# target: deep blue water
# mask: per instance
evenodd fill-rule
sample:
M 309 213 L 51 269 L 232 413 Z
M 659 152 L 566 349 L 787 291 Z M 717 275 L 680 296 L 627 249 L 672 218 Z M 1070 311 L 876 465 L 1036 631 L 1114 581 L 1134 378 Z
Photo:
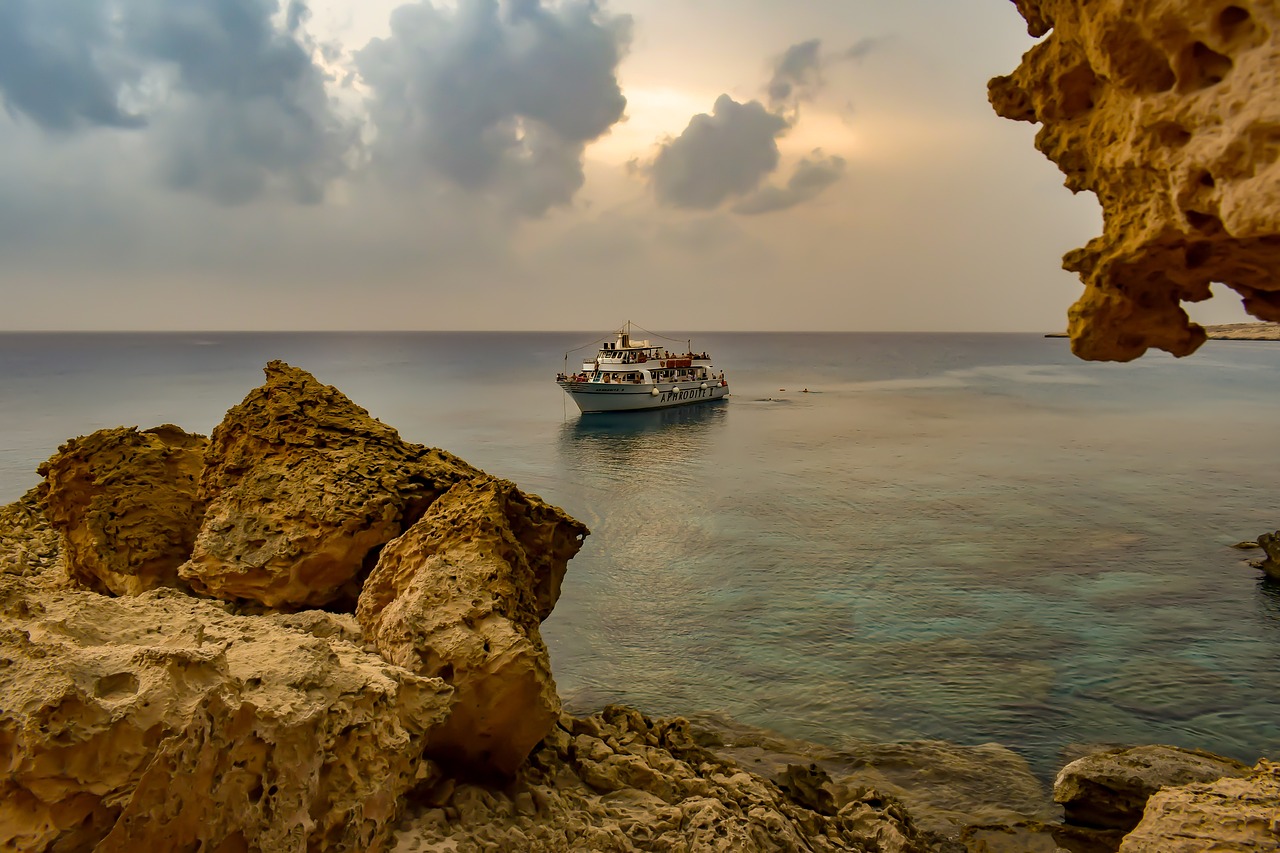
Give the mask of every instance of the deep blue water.
M 1073 360 L 1064 341 L 1031 335 L 851 334 L 699 334 L 693 341 L 728 372 L 734 396 L 725 403 L 639 415 L 581 416 L 552 382 L 566 350 L 592 334 L 394 334 L 0 335 L 0 500 L 11 500 L 36 483 L 35 467 L 66 438 L 106 426 L 172 423 L 205 433 L 260 380 L 264 362 L 280 357 L 337 386 L 410 440 L 445 448 L 562 506 L 594 529 L 570 568 L 560 605 L 544 627 L 561 693 L 583 704 L 625 700 L 655 714 L 711 710 L 815 740 L 937 738 L 963 743 L 998 741 L 1023 752 L 1041 773 L 1052 773 L 1066 744 L 1101 742 L 1161 742 L 1204 748 L 1249 761 L 1280 754 L 1280 594 L 1227 545 L 1279 527 L 1275 444 L 1280 414 L 1280 343 L 1213 342 L 1181 362 L 1155 353 L 1127 366 Z

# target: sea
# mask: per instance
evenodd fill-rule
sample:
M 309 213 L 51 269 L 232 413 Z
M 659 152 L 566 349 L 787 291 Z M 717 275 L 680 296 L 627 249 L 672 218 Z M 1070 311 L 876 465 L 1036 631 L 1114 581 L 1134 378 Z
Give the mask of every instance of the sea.
M 1280 753 L 1280 591 L 1232 545 L 1280 527 L 1277 439 L 1280 422 L 1280 343 L 1212 341 L 1186 360 L 1154 353 L 1127 365 L 1074 360 L 1064 339 L 1028 334 L 775 334 L 667 332 L 672 349 L 708 350 L 731 383 L 729 400 L 649 413 L 583 416 L 554 383 L 555 373 L 578 366 L 593 333 L 0 334 L 0 501 L 14 500 L 39 481 L 34 469 L 66 439 L 104 427 L 172 423 L 205 434 L 262 379 L 261 366 L 278 358 L 313 372 L 412 441 L 443 448 L 564 508 L 593 530 L 567 573 L 561 599 L 543 628 L 560 692 L 577 709 L 621 701 L 658 715 L 712 712 L 828 745 L 935 738 L 961 744 L 1000 743 L 1020 753 L 1046 779 L 1083 745 L 1155 743 L 1201 748 L 1249 762 Z

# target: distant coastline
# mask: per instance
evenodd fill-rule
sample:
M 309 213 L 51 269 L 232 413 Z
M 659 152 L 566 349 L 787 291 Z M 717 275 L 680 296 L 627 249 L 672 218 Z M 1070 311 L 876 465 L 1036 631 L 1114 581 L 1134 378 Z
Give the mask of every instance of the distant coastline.
M 1280 341 L 1280 323 L 1260 322 L 1240 323 L 1204 326 L 1209 339 L 1214 340 L 1264 341 Z M 1067 338 L 1068 334 L 1064 332 L 1045 334 L 1046 338 Z

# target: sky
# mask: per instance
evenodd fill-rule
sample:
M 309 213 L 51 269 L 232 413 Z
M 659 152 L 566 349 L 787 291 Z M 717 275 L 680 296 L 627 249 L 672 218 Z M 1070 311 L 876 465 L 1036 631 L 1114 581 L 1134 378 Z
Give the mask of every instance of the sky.
M 694 330 L 1059 331 L 1081 287 L 1059 258 L 1102 230 L 1096 200 L 1066 191 L 1056 167 L 1033 149 L 1034 126 L 999 119 L 985 100 L 988 78 L 1011 72 L 1033 41 L 1008 0 L 608 0 L 425 0 L 0 0 L 0 330 L 609 330 L 629 319 L 649 328 Z M 1203 323 L 1247 320 L 1230 295 L 1189 309 Z

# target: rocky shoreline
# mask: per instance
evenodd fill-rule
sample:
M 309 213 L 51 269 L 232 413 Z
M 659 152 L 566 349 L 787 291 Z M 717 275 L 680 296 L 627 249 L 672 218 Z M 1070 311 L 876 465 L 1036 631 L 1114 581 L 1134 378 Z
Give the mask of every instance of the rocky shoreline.
M 1209 340 L 1264 341 L 1280 341 L 1280 323 L 1262 322 L 1258 323 L 1244 323 L 1209 325 L 1202 327 Z M 1069 332 L 1045 334 L 1046 338 L 1070 338 Z
M 1212 325 L 1204 327 L 1210 340 L 1272 341 L 1280 341 L 1280 323 L 1235 323 L 1237 324 Z
M 26 851 L 157 849 L 476 851 L 840 850 L 921 853 L 972 851 L 1173 851 L 1212 837 L 1220 850 L 1275 849 L 1280 777 L 1267 761 L 1254 768 L 1192 751 L 1155 747 L 1097 753 L 1069 765 L 1049 795 L 1017 754 L 999 745 L 871 744 L 837 750 L 710 717 L 655 719 L 619 705 L 570 713 L 563 708 L 537 626 L 550 614 L 587 528 L 557 508 L 440 450 L 409 444 L 339 392 L 295 367 L 273 361 L 264 384 L 231 409 L 209 439 L 167 425 L 148 430 L 119 428 L 68 441 L 40 470 L 44 482 L 0 513 L 0 745 L 7 772 L 0 784 L 0 848 Z

